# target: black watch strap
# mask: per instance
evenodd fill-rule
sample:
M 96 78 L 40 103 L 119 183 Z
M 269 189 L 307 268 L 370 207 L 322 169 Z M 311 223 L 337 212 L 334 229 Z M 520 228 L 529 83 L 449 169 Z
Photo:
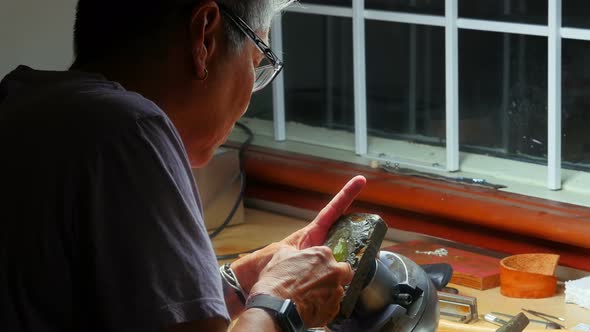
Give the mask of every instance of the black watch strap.
M 297 311 L 294 303 L 290 299 L 285 300 L 264 294 L 258 294 L 248 298 L 246 305 L 246 309 L 251 308 L 261 308 L 271 313 L 275 317 L 278 324 L 284 332 L 300 332 L 304 331 L 304 325 Z
M 285 300 L 268 295 L 264 294 L 259 294 L 249 298 L 247 302 L 247 308 L 258 308 L 269 309 L 274 311 L 278 313 L 283 305 Z

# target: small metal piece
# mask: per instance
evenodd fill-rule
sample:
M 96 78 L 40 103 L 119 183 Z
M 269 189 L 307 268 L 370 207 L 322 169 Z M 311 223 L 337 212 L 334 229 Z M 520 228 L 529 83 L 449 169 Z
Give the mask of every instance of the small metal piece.
M 553 328 L 556 325 L 562 329 L 566 329 L 567 328 L 563 325 L 553 321 L 550 320 L 546 317 L 549 317 L 560 320 L 565 321 L 563 318 L 547 314 L 542 313 L 537 311 L 521 308 L 524 311 L 547 321 L 549 323 L 546 325 L 552 324 Z
M 441 315 L 453 316 L 458 317 L 462 316 L 465 317 L 459 321 L 463 323 L 470 323 L 479 319 L 477 308 L 477 299 L 474 297 L 447 293 L 438 291 L 438 294 L 440 311 Z
M 434 256 L 443 257 L 448 256 L 448 250 L 444 248 L 439 248 L 433 251 L 422 251 L 416 250 L 415 253 L 420 254 L 430 255 Z
M 554 322 L 548 322 L 550 321 L 546 322 L 545 329 L 562 329 L 562 325 L 559 324 Z
M 409 168 L 400 167 L 400 163 L 393 163 L 388 161 L 381 164 L 380 168 L 387 172 L 391 173 L 407 175 L 430 179 L 440 180 L 445 182 L 466 184 L 476 186 L 495 189 L 501 189 L 507 187 L 504 185 L 500 185 L 487 182 L 485 179 L 478 178 L 458 177 L 450 177 L 416 170 Z M 386 156 L 381 156 L 380 154 L 379 158 L 385 158 Z
M 515 316 L 513 315 L 497 312 L 489 312 L 492 314 L 496 316 L 501 316 L 509 318 L 513 318 Z M 547 321 L 543 321 L 531 319 L 528 320 L 532 323 L 545 324 L 543 325 L 547 324 Z
M 503 320 L 490 313 L 484 315 L 484 320 L 491 323 L 495 324 L 499 326 L 503 326 L 507 324 L 509 322 L 504 320 Z
M 466 323 L 467 316 L 464 314 L 458 314 L 449 312 L 441 311 L 440 310 L 440 315 L 443 316 L 450 317 L 451 319 L 452 320 L 459 323 Z
M 414 299 L 418 299 L 423 294 L 423 290 L 418 287 L 413 287 L 408 284 L 401 284 L 401 283 L 394 286 L 393 285 L 392 294 L 393 303 L 397 304 L 409 310 L 411 305 L 414 301 Z
M 396 303 L 402 306 L 406 307 L 412 304 L 413 303 L 413 299 L 412 295 L 408 294 L 398 294 L 393 296 Z
M 528 309 L 522 308 L 521 308 L 523 311 L 536 315 L 544 316 L 548 318 L 556 319 L 560 321 L 565 321 L 565 319 L 561 317 L 559 317 L 544 313 Z

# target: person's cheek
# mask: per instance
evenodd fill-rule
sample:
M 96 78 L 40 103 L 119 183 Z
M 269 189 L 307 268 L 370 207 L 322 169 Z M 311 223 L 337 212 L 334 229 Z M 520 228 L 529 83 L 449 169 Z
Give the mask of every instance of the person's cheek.
M 245 78 L 244 82 L 248 82 L 242 86 L 242 94 L 240 98 L 240 104 L 239 106 L 242 111 L 238 114 L 238 118 L 243 116 L 247 112 L 248 108 L 252 95 L 252 90 L 254 83 L 256 74 L 254 69 L 250 69 L 245 72 Z
M 240 114 L 240 118 L 246 114 L 248 110 L 250 101 L 249 99 L 241 115 Z

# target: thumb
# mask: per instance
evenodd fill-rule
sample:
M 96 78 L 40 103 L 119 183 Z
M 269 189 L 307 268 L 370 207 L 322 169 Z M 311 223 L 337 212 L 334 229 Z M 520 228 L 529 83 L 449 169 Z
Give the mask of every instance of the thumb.
M 354 272 L 350 264 L 346 262 L 338 262 L 336 266 L 336 267 L 339 271 L 340 276 L 341 276 L 340 280 L 340 284 L 343 286 L 349 285 L 351 282 L 354 276 Z

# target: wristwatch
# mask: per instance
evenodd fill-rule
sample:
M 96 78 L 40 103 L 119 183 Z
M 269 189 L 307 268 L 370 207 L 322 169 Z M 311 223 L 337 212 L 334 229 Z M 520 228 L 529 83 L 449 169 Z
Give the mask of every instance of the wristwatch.
M 265 310 L 273 315 L 283 332 L 301 332 L 305 331 L 303 322 L 300 317 L 298 312 L 297 312 L 295 303 L 288 299 L 284 300 L 265 294 L 258 294 L 249 298 L 246 305 L 246 309 L 251 308 L 260 308 Z

